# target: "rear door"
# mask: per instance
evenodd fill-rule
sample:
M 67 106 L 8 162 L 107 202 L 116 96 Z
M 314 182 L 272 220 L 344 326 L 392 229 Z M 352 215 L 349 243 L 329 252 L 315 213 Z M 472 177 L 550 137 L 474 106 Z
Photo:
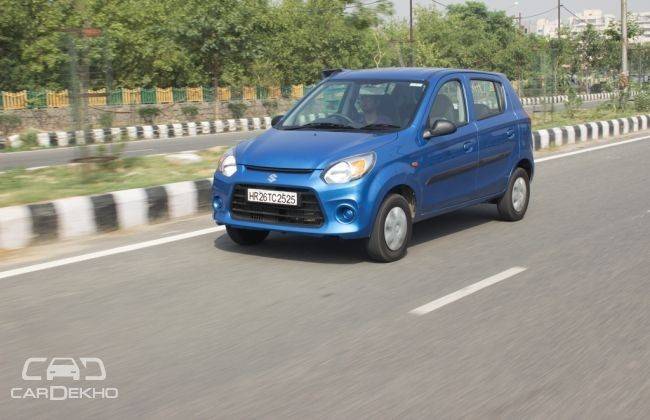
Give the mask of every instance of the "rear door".
M 511 104 L 507 102 L 503 84 L 497 76 L 479 75 L 470 78 L 471 93 L 471 107 L 472 117 L 478 133 L 478 166 L 476 184 L 478 197 L 485 197 L 495 195 L 505 190 L 512 165 L 512 159 L 516 158 L 517 146 L 517 128 Z

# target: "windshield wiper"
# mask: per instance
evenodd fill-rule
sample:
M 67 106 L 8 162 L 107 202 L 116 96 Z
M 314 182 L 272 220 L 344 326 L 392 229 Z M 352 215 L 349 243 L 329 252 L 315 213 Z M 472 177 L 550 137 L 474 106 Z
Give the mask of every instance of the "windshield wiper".
M 313 128 L 334 129 L 354 129 L 355 127 L 347 125 L 335 123 L 325 122 L 312 122 L 299 126 L 291 127 L 287 127 L 283 129 L 290 130 L 309 129 Z
M 398 129 L 402 127 L 393 124 L 383 123 L 372 123 L 374 124 L 369 124 L 358 129 L 363 130 L 385 130 Z

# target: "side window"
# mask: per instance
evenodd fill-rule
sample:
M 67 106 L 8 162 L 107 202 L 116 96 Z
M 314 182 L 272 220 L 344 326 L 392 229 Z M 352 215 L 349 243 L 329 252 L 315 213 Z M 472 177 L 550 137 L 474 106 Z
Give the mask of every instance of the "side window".
M 471 85 L 473 97 L 473 107 L 477 120 L 481 120 L 493 116 L 497 115 L 503 112 L 505 108 L 503 89 L 502 85 L 500 83 L 486 80 L 472 80 Z
M 466 106 L 462 86 L 459 81 L 453 80 L 444 84 L 440 89 L 433 104 L 429 118 L 430 123 L 440 119 L 444 119 L 452 122 L 458 126 L 463 125 L 467 123 L 467 117 Z

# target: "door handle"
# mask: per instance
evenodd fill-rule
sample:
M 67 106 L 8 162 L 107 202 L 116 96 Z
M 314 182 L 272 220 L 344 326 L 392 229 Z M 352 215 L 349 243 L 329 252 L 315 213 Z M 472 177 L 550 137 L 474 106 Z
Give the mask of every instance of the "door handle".
M 470 141 L 469 142 L 465 142 L 463 145 L 463 150 L 466 152 L 470 152 L 472 151 L 474 146 L 474 142 Z
M 515 133 L 514 129 L 509 129 L 506 131 L 506 135 L 508 139 L 513 139 L 515 137 Z

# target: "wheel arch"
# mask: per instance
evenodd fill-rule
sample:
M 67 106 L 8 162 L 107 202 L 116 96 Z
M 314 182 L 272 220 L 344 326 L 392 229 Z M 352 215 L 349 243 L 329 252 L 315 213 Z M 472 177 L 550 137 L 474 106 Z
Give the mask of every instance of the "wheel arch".
M 386 192 L 382 198 L 381 202 L 383 202 L 386 198 L 392 194 L 398 194 L 402 196 L 406 199 L 409 204 L 412 219 L 415 219 L 418 199 L 415 190 L 410 186 L 406 184 L 399 184 L 394 186 Z
M 524 158 L 519 160 L 517 164 L 516 163 L 515 168 L 520 167 L 524 169 L 527 173 L 530 181 L 531 180 L 532 180 L 534 173 L 534 165 L 528 158 Z

